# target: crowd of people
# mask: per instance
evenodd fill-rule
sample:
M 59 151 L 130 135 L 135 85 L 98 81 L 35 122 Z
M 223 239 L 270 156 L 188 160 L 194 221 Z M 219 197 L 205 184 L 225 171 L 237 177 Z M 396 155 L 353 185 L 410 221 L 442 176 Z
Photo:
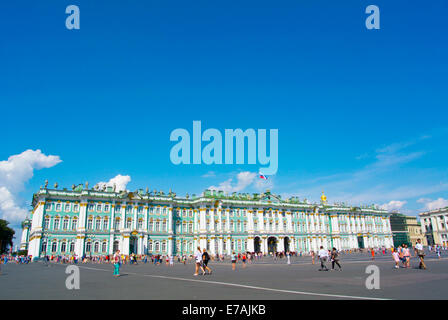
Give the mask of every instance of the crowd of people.
M 174 266 L 175 261 L 180 264 L 187 265 L 185 264 L 195 263 L 195 276 L 199 275 L 199 271 L 202 271 L 202 275 L 213 274 L 209 264 L 210 261 L 225 261 L 229 259 L 232 266 L 232 270 L 236 270 L 236 266 L 238 263 L 242 264 L 242 268 L 246 268 L 246 264 L 251 264 L 268 256 L 272 257 L 274 262 L 285 259 L 287 264 L 291 264 L 291 257 L 298 257 L 309 256 L 313 265 L 316 263 L 316 257 L 320 263 L 319 271 L 337 270 L 342 271 L 340 259 L 342 255 L 349 255 L 353 253 L 360 253 L 369 254 L 373 261 L 377 255 L 386 255 L 391 253 L 396 269 L 411 267 L 411 256 L 419 257 L 419 269 L 427 269 L 424 260 L 426 254 L 420 239 L 417 242 L 413 248 L 411 248 L 404 244 L 395 248 L 388 249 L 384 248 L 377 248 L 338 250 L 335 247 L 330 250 L 325 249 L 321 246 L 319 251 L 300 252 L 275 252 L 267 254 L 251 252 L 236 253 L 234 250 L 230 256 L 219 254 L 209 254 L 206 249 L 198 247 L 195 253 L 191 255 L 138 255 L 133 253 L 129 255 L 125 255 L 117 251 L 113 255 L 91 256 L 85 255 L 79 258 L 76 254 L 68 255 L 50 255 L 43 257 L 42 261 L 46 264 L 50 262 L 64 264 L 109 263 L 114 265 L 114 276 L 119 276 L 119 269 L 121 265 L 126 264 L 134 265 L 150 263 L 154 265 L 159 265 Z M 27 264 L 33 261 L 32 256 L 7 254 L 1 256 L 0 264 L 12 263 L 23 264 Z M 436 253 L 437 257 L 441 258 L 441 252 L 448 249 L 439 245 L 428 246 L 428 251 Z M 331 270 L 326 265 L 327 261 L 331 263 Z

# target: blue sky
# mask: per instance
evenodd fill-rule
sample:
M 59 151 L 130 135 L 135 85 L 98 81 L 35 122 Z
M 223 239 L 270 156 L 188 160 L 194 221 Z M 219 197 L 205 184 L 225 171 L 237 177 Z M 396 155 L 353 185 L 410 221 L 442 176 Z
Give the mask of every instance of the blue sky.
M 275 193 L 317 200 L 323 188 L 330 201 L 384 205 L 414 215 L 426 208 L 448 204 L 447 136 L 448 64 L 447 26 L 445 21 L 448 5 L 444 0 L 424 1 L 252 1 L 195 0 L 191 1 L 85 1 L 67 2 L 54 0 L 0 3 L 0 92 L 1 124 L 0 160 L 5 167 L 9 157 L 34 149 L 61 158 L 44 169 L 32 168 L 32 174 L 19 176 L 23 180 L 12 187 L 0 176 L 0 186 L 10 191 L 14 206 L 27 209 L 32 195 L 46 179 L 65 187 L 89 181 L 90 185 L 122 175 L 130 175 L 127 189 L 147 188 L 167 191 L 170 187 L 179 194 L 199 193 L 211 185 L 231 191 L 255 192 L 269 188 Z M 174 143 L 169 141 L 170 132 L 178 127 L 191 131 L 193 120 L 200 120 L 204 129 L 279 129 L 279 170 L 266 182 L 253 177 L 258 171 L 257 165 L 172 165 L 168 154 Z M 65 8 L 71 4 L 79 5 L 81 13 L 81 30 L 67 30 Z M 381 30 L 367 30 L 365 9 L 370 3 L 380 7 Z M 7 216 L 5 206 L 0 215 Z

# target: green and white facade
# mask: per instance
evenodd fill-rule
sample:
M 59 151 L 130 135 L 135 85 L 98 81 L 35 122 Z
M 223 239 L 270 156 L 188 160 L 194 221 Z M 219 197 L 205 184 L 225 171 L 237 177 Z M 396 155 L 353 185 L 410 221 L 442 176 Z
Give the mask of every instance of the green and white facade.
M 90 256 L 111 254 L 118 249 L 124 254 L 170 254 L 174 255 L 193 254 L 196 247 L 207 248 L 213 254 L 227 254 L 246 251 L 255 252 L 292 251 L 301 252 L 317 251 L 322 244 L 325 248 L 351 249 L 362 247 L 391 247 L 393 243 L 388 212 L 374 207 L 352 207 L 340 204 L 328 205 L 324 196 L 322 202 L 313 204 L 294 197 L 284 200 L 268 191 L 261 194 L 237 194 L 227 195 L 220 191 L 207 190 L 200 196 L 177 197 L 175 193 L 151 192 L 140 190 L 133 192 L 117 192 L 111 187 L 96 190 L 85 188 L 81 185 L 70 190 L 49 189 L 44 187 L 34 194 L 30 216 L 23 223 L 21 249 L 26 249 L 32 257 L 55 254 L 73 254 Z

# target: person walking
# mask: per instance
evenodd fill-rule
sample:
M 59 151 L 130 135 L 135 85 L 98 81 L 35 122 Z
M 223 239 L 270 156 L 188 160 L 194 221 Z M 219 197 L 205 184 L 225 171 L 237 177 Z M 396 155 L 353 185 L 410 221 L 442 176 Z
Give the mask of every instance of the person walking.
M 438 245 L 436 247 L 436 253 L 438 257 L 439 260 L 441 257 L 441 247 L 442 246 Z
M 397 248 L 394 248 L 392 254 L 392 256 L 395 262 L 395 269 L 399 269 L 399 265 L 400 259 L 399 254 Z
M 291 263 L 290 258 L 291 254 L 288 250 L 286 253 L 287 260 L 287 264 L 290 265 Z
M 202 274 L 205 275 L 206 273 L 207 270 L 211 276 L 212 272 L 212 271 L 210 267 L 208 267 L 208 263 L 210 260 L 210 256 L 204 247 L 202 257 L 202 264 L 204 273 Z
M 234 270 L 236 270 L 236 266 L 237 256 L 235 253 L 235 251 L 233 251 L 231 256 L 232 270 L 236 271 Z
M 339 267 L 339 271 L 342 271 L 342 268 L 340 264 L 339 265 L 339 260 L 338 256 L 339 256 L 337 249 L 333 247 L 331 253 L 332 270 L 335 270 L 335 264 Z
M 410 251 L 407 245 L 405 243 L 403 246 L 403 254 L 405 266 L 405 268 L 410 268 Z
M 425 253 L 424 252 L 424 248 L 421 242 L 421 239 L 417 239 L 417 242 L 415 246 L 415 251 L 417 255 L 419 258 L 419 269 L 422 269 L 426 270 L 426 266 L 424 262 Z
M 200 248 L 198 245 L 195 255 L 195 271 L 194 276 L 198 276 L 199 268 L 202 270 L 203 274 L 205 274 L 204 268 L 202 266 L 202 253 Z
M 320 246 L 320 249 L 318 253 L 318 256 L 320 260 L 321 264 L 321 269 L 318 270 L 320 271 L 328 271 L 328 268 L 326 266 L 326 262 L 328 258 L 328 251 L 323 248 L 323 246 Z
M 119 272 L 120 264 L 120 252 L 118 249 L 117 251 L 114 255 L 113 259 L 114 267 L 114 274 L 113 272 L 114 277 L 116 277 L 120 276 Z

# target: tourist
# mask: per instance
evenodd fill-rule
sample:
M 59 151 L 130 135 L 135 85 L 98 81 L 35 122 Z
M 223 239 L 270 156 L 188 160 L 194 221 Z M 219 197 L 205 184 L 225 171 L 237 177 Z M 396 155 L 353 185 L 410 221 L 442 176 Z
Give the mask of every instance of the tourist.
M 209 271 L 210 276 L 212 273 L 212 271 L 210 267 L 208 267 L 208 262 L 210 261 L 210 257 L 205 248 L 204 247 L 202 257 L 203 275 L 207 274 L 206 273 L 206 270 Z
M 116 277 L 120 276 L 119 272 L 120 264 L 120 252 L 118 249 L 117 251 L 114 255 L 114 274 L 113 272 L 114 277 Z
M 403 247 L 403 253 L 405 268 L 410 268 L 410 251 L 406 244 L 404 244 Z
M 169 263 L 171 267 L 174 266 L 174 257 L 175 256 L 171 255 L 169 257 Z
M 342 268 L 340 264 L 339 265 L 339 261 L 338 254 L 339 256 L 337 249 L 333 247 L 331 253 L 332 270 L 334 270 L 335 264 L 339 267 L 339 271 L 342 271 Z
M 436 249 L 436 253 L 438 257 L 439 260 L 441 257 L 441 246 L 439 245 L 437 245 L 435 251 Z
M 287 259 L 287 264 L 290 265 L 291 263 L 290 259 L 290 255 L 291 255 L 289 251 L 286 253 Z
M 320 271 L 328 271 L 328 268 L 326 267 L 326 263 L 328 256 L 328 251 L 323 248 L 323 246 L 320 246 L 320 249 L 318 253 L 318 258 L 320 259 L 321 265 L 321 269 L 318 270 Z
M 202 266 L 202 253 L 200 248 L 198 245 L 197 250 L 197 251 L 195 255 L 195 271 L 194 276 L 197 276 L 199 271 L 199 267 L 202 271 L 204 275 L 205 272 Z
M 244 253 L 242 254 L 242 258 L 243 268 L 247 267 L 246 266 L 246 254 Z
M 315 255 L 314 251 L 311 251 L 312 263 L 314 266 L 315 262 Z
M 233 270 L 235 271 L 236 270 L 236 266 L 237 256 L 233 250 L 231 257 L 232 269 Z
M 395 262 L 395 269 L 399 269 L 399 265 L 400 259 L 399 254 L 397 249 L 395 247 L 392 252 L 392 256 Z
M 424 252 L 424 248 L 421 242 L 421 239 L 417 239 L 417 242 L 415 246 L 415 251 L 417 255 L 419 258 L 419 269 L 423 269 L 422 268 L 426 270 L 426 266 L 424 262 L 424 258 L 425 254 Z

